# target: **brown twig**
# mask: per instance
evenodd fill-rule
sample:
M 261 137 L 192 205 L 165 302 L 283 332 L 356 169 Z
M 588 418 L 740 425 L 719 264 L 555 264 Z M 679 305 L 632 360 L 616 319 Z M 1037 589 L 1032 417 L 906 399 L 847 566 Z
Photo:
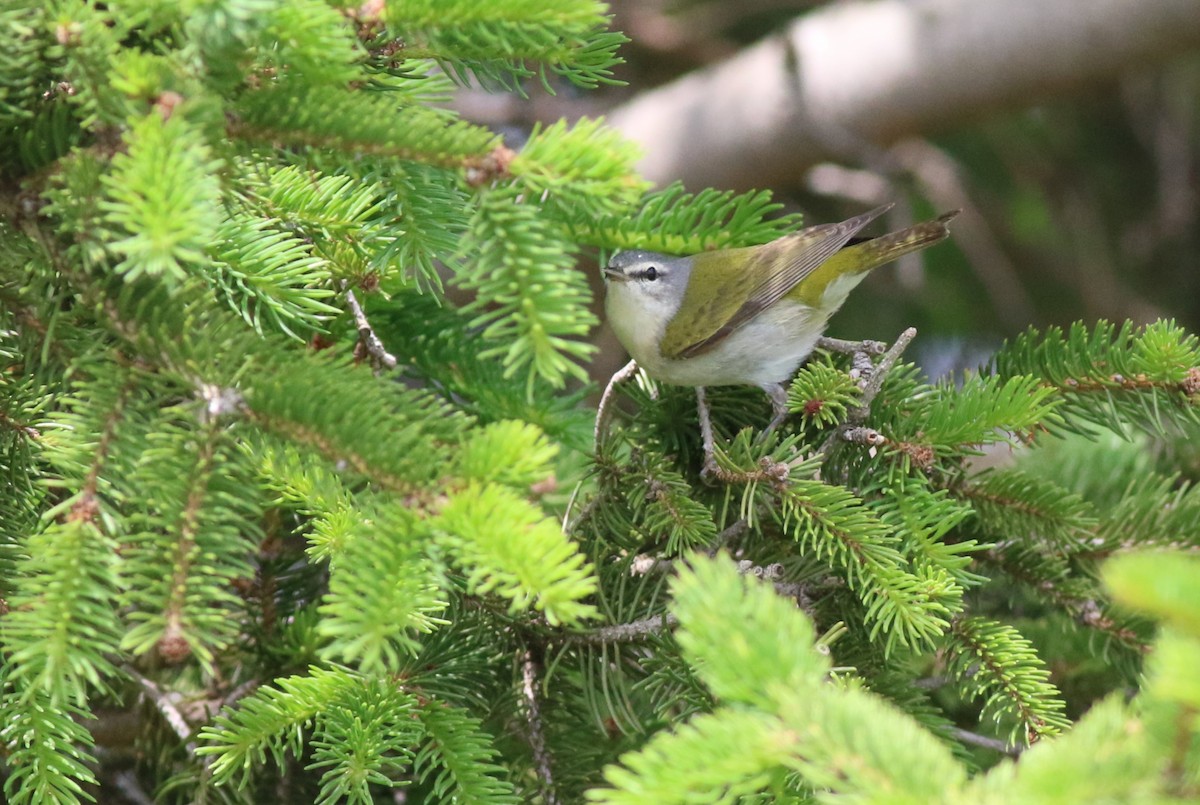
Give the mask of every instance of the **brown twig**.
M 196 749 L 196 745 L 192 738 L 193 729 L 176 706 L 171 700 L 169 694 L 161 689 L 158 684 L 141 674 L 131 666 L 126 665 L 122 668 L 138 685 L 146 697 L 155 707 L 166 723 L 184 743 L 185 748 L 189 756 L 194 756 Z
M 672 630 L 680 624 L 675 614 L 667 613 L 629 622 L 600 627 L 587 632 L 566 635 L 567 643 L 578 645 L 599 645 L 615 643 L 640 642 L 660 633 Z M 812 586 L 799 582 L 776 582 L 772 585 L 777 595 L 795 599 L 799 608 L 811 617 L 814 613 L 813 603 L 808 595 Z M 744 561 L 738 564 L 738 573 L 768 581 L 778 576 L 782 569 L 777 565 L 760 566 Z
M 892 370 L 907 347 L 915 337 L 917 333 L 916 329 L 910 327 L 903 331 L 892 345 L 883 355 L 878 364 L 874 366 L 859 379 L 861 394 L 858 404 L 848 412 L 846 419 L 825 441 L 819 452 L 827 456 L 837 440 L 845 440 L 868 444 L 879 444 L 885 437 L 871 429 L 862 427 L 870 412 L 870 406 L 882 387 L 888 373 Z
M 599 645 L 613 643 L 635 642 L 646 639 L 656 634 L 673 629 L 678 625 L 678 619 L 672 614 L 668 613 L 625 623 L 600 627 L 585 633 L 569 634 L 566 639 L 569 643 L 583 645 Z
M 551 759 L 546 743 L 538 687 L 538 679 L 542 665 L 531 649 L 526 649 L 522 658 L 522 697 L 527 729 L 527 737 L 532 750 L 536 771 L 541 785 L 542 801 L 546 805 L 558 805 L 559 800 L 554 786 Z
M 393 354 L 389 353 L 369 322 L 352 289 L 348 288 L 348 283 L 342 282 L 347 305 L 354 318 L 362 345 L 377 364 L 389 369 L 397 366 L 397 360 Z
M 845 354 L 855 355 L 859 353 L 866 353 L 870 355 L 876 355 L 883 354 L 887 348 L 886 343 L 871 340 L 857 341 L 852 341 L 822 336 L 824 337 L 819 338 L 815 348 Z
M 993 738 L 977 734 L 961 728 L 953 727 L 949 730 L 953 737 L 961 742 L 992 750 L 1011 757 L 1018 757 L 1022 752 L 1024 748 Z

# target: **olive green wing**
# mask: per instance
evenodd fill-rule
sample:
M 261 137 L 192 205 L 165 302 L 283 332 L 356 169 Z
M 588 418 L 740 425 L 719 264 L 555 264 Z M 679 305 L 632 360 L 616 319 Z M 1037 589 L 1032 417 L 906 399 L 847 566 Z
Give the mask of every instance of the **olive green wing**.
M 690 358 L 708 351 L 782 298 L 848 242 L 861 229 L 892 207 L 888 204 L 840 223 L 813 226 L 758 247 L 697 255 L 682 307 L 690 312 L 686 323 L 677 316 L 668 324 L 660 348 L 664 356 L 671 359 Z M 736 263 L 739 257 L 746 264 L 742 271 L 703 272 L 704 261 L 733 259 Z M 695 282 L 697 273 L 705 277 L 718 276 L 718 281 Z
M 683 353 L 691 347 L 710 338 L 745 304 L 757 283 L 748 280 L 747 271 L 758 270 L 752 265 L 757 247 L 728 249 L 697 254 L 691 258 L 691 272 L 680 310 L 687 311 L 686 317 L 677 314 L 668 324 L 659 348 L 665 358 L 674 359 L 688 356 Z

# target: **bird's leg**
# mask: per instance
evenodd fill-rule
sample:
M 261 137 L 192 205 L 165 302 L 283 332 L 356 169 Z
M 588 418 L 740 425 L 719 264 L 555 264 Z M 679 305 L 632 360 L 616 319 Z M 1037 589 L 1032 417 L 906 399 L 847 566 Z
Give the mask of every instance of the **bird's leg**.
M 759 438 L 764 439 L 770 434 L 782 423 L 788 414 L 787 405 L 787 391 L 782 383 L 765 384 L 761 387 L 771 400 L 774 417 Z
M 607 424 L 613 399 L 618 385 L 633 376 L 638 370 L 636 361 L 631 360 L 613 375 L 605 388 L 598 406 L 594 435 L 595 448 L 599 449 Z
M 719 469 L 715 457 L 715 450 L 713 430 L 709 408 L 704 387 L 696 387 L 697 408 L 702 438 L 704 460 L 701 474 L 702 478 L 708 479 L 719 474 Z

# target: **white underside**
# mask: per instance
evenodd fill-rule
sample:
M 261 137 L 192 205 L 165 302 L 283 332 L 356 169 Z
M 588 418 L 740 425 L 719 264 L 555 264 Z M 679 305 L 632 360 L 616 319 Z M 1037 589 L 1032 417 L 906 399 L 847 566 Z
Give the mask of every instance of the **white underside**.
M 735 332 L 710 351 L 689 359 L 670 361 L 659 360 L 653 354 L 638 362 L 652 377 L 674 384 L 696 386 L 710 386 L 744 384 L 767 386 L 786 381 L 812 351 L 826 324 L 825 317 L 808 307 L 785 300 L 778 303 Z
M 754 385 L 766 387 L 785 382 L 812 351 L 825 329 L 828 319 L 863 276 L 839 276 L 827 289 L 819 310 L 784 298 L 705 353 L 689 359 L 667 360 L 660 357 L 658 347 L 673 310 L 656 310 L 643 299 L 634 299 L 626 294 L 610 290 L 607 300 L 609 318 L 619 339 L 642 369 L 659 381 L 687 386 Z

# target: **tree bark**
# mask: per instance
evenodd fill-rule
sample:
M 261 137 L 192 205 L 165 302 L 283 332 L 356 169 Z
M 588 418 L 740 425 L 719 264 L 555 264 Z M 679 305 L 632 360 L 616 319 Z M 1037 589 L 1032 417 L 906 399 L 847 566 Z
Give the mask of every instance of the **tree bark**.
M 834 4 L 797 20 L 784 33 L 748 48 L 737 56 L 639 96 L 609 113 L 610 123 L 646 149 L 641 171 L 659 185 L 680 178 L 691 188 L 710 186 L 741 189 L 798 180 L 809 165 L 824 159 L 854 156 L 864 143 L 884 145 L 910 135 L 946 127 L 1000 108 L 1029 105 L 1200 45 L 1200 0 L 880 0 Z

